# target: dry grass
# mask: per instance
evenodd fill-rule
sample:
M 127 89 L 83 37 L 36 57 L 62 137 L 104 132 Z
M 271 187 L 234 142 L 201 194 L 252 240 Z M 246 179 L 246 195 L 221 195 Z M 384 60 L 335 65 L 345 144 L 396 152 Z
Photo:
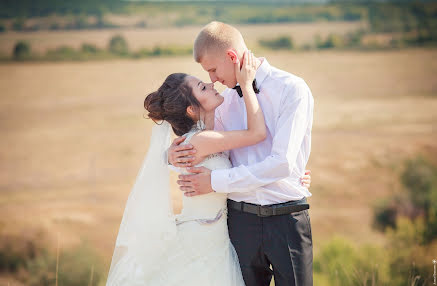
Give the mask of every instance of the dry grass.
M 57 232 L 61 233 L 63 247 L 76 243 L 83 237 L 89 238 L 107 259 L 109 263 L 126 200 L 148 147 L 148 138 L 152 123 L 142 117 L 144 95 L 158 87 L 168 73 L 179 71 L 188 72 L 208 81 L 207 75 L 189 56 L 146 60 L 75 63 L 21 63 L 0 65 L 1 112 L 0 129 L 2 136 L 0 143 L 1 172 L 0 177 L 0 222 L 5 230 L 38 225 L 52 233 L 55 246 Z M 312 152 L 309 165 L 313 178 L 310 215 L 311 216 L 315 253 L 321 241 L 329 239 L 334 234 L 341 234 L 358 242 L 383 242 L 383 237 L 371 229 L 371 204 L 376 199 L 388 195 L 399 187 L 397 178 L 403 159 L 418 152 L 425 152 L 435 158 L 437 153 L 436 117 L 437 103 L 437 87 L 434 76 L 437 72 L 436 50 L 414 50 L 358 53 L 354 52 L 269 53 L 265 55 L 271 64 L 303 77 L 311 87 L 315 100 L 315 111 Z M 180 209 L 181 192 L 174 188 L 176 210 Z

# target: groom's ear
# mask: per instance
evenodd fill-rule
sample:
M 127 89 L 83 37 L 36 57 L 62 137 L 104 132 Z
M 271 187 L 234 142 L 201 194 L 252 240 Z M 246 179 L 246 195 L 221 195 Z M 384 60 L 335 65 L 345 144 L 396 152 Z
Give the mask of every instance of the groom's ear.
M 232 49 L 228 49 L 230 50 L 227 50 L 227 54 L 231 59 L 232 63 L 235 63 L 233 64 L 237 63 L 238 59 L 237 53 Z

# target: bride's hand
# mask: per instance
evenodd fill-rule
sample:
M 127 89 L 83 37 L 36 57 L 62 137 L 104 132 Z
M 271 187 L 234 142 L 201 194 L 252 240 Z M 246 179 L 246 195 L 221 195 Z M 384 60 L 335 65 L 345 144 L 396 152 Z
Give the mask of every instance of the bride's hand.
M 307 188 L 310 188 L 311 180 L 311 171 L 309 170 L 305 170 L 305 175 L 301 177 L 301 184 Z
M 243 63 L 240 71 L 240 62 L 237 57 L 237 61 L 234 65 L 236 78 L 241 87 L 245 86 L 249 86 L 252 87 L 252 83 L 255 78 L 256 72 L 256 63 L 255 58 L 253 54 L 250 50 L 248 50 L 244 52 L 243 59 Z

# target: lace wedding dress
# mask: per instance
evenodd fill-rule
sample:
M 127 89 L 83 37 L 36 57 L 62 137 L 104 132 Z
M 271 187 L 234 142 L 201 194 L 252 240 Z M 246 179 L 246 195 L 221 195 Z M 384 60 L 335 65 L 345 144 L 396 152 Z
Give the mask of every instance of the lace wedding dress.
M 166 248 L 158 259 L 148 260 L 141 267 L 133 255 L 124 255 L 111 270 L 108 278 L 107 285 L 119 285 L 176 286 L 245 286 L 242 276 L 237 254 L 229 238 L 227 223 L 227 209 L 226 205 L 227 195 L 223 193 L 211 193 L 190 197 L 183 196 L 183 208 L 180 214 L 174 216 L 172 221 L 177 226 L 175 235 L 164 237 Z M 229 152 L 220 152 L 209 156 L 196 166 L 202 166 L 212 170 L 232 167 L 229 157 Z M 185 134 L 186 138 L 182 144 L 188 144 L 193 135 L 205 128 L 203 122 L 199 121 L 197 125 L 189 132 Z M 143 269 L 148 269 L 153 266 L 155 270 L 145 274 Z M 181 169 L 181 173 L 190 174 L 185 169 Z

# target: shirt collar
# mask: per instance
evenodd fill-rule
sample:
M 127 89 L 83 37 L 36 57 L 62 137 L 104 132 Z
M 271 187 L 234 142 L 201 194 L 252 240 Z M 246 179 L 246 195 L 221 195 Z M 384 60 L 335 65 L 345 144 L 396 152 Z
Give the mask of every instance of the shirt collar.
M 255 78 L 257 83 L 257 87 L 259 90 L 262 84 L 262 83 L 269 73 L 271 68 L 271 67 L 266 58 L 263 57 L 259 58 L 262 62 L 260 66 L 258 68 L 256 72 Z
M 270 73 L 271 67 L 266 58 L 264 57 L 263 57 L 258 58 L 262 61 L 256 72 L 255 77 L 257 85 L 257 88 L 260 90 L 262 83 L 269 73 Z M 236 91 L 234 92 L 238 94 Z M 236 84 L 239 85 L 239 83 Z

